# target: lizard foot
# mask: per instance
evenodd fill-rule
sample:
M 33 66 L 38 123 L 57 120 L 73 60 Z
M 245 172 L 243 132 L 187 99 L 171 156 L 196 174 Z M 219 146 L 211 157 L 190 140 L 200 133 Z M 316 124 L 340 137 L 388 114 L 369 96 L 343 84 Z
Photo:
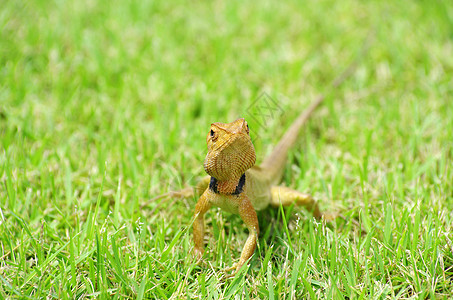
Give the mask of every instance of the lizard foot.
M 339 214 L 338 213 L 326 212 L 328 213 L 324 212 L 326 213 L 322 213 L 322 219 L 326 221 L 328 223 L 333 222 L 335 219 L 339 217 Z
M 178 191 L 174 191 L 170 192 L 170 197 L 183 198 L 189 198 L 194 196 L 194 191 L 192 187 L 188 187 Z
M 195 258 L 198 264 L 199 263 L 202 261 L 203 253 L 204 252 L 203 249 L 200 249 L 195 247 L 192 252 L 192 253 Z
M 235 270 L 236 273 L 239 270 L 238 265 L 237 263 L 234 263 L 233 266 L 229 267 L 223 269 L 223 272 L 228 273 L 234 270 Z
M 235 263 L 230 267 L 225 268 L 222 270 L 223 276 L 226 280 L 227 279 L 233 278 L 238 272 L 240 268 L 240 266 L 238 269 L 238 263 Z
M 232 272 L 231 276 L 229 277 L 234 277 L 240 270 L 244 264 L 243 262 L 242 265 L 239 261 L 238 263 L 234 263 L 231 267 L 228 267 L 222 270 L 224 273 L 228 273 Z

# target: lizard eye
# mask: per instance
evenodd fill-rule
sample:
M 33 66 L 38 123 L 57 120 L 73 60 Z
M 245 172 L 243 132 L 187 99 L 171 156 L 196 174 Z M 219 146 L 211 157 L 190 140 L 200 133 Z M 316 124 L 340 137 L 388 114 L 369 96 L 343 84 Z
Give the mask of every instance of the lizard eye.
M 217 140 L 218 136 L 217 136 L 215 131 L 212 129 L 211 129 L 209 133 L 209 136 L 212 142 L 215 142 Z

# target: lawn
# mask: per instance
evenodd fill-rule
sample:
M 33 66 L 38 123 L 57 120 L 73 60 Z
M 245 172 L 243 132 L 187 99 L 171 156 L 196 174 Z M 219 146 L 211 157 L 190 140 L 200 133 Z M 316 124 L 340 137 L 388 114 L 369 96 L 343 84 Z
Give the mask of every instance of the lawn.
M 117 299 L 126 298 L 149 299 L 306 299 L 380 299 L 393 298 L 434 299 L 453 298 L 453 5 L 450 0 L 426 1 L 227 1 L 86 1 L 19 1 L 5 0 L 0 7 L 0 299 Z M 229 122 L 243 116 L 252 128 L 258 163 L 267 155 L 293 121 L 320 94 L 326 94 L 325 103 L 313 115 L 290 154 L 283 181 L 288 187 L 313 194 L 325 211 L 338 212 L 343 216 L 328 224 L 316 221 L 304 208 L 268 209 L 259 213 L 260 231 L 259 246 L 247 267 L 233 277 L 223 271 L 237 261 L 248 233 L 240 218 L 213 208 L 206 216 L 206 250 L 202 264 L 196 264 L 192 254 L 192 217 L 196 199 L 157 198 L 162 194 L 191 185 L 205 175 L 202 165 L 206 150 L 206 135 L 212 122 Z M 338 89 L 329 84 L 352 61 L 359 62 L 355 71 Z M 274 103 L 272 110 L 266 110 L 265 103 Z

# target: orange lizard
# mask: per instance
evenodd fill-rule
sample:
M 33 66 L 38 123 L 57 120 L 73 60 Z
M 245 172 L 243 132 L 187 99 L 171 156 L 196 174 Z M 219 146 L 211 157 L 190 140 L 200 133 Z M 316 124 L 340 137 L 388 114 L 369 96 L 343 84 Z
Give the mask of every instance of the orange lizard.
M 325 97 L 321 95 L 298 117 L 284 135 L 271 154 L 259 166 L 255 166 L 256 157 L 255 150 L 250 137 L 248 124 L 242 117 L 230 123 L 212 123 L 206 139 L 208 150 L 204 163 L 204 168 L 209 176 L 202 179 L 195 189 L 187 188 L 177 192 L 171 192 L 170 196 L 190 197 L 201 191 L 203 192 L 198 201 L 195 208 L 195 218 L 193 226 L 194 252 L 199 259 L 203 255 L 204 215 L 212 206 L 217 206 L 230 213 L 239 214 L 250 232 L 246 241 L 239 260 L 231 269 L 239 270 L 253 254 L 256 248 L 259 231 L 259 226 L 256 211 L 263 209 L 270 205 L 274 207 L 287 206 L 294 204 L 305 207 L 313 212 L 314 217 L 318 219 L 323 217 L 317 203 L 310 195 L 282 186 L 277 185 L 281 179 L 289 150 L 296 142 L 301 129 L 316 108 L 322 103 Z M 342 74 L 333 81 L 332 85 L 335 89 L 355 70 L 355 64 L 351 64 Z
M 256 211 L 263 209 L 270 205 L 275 207 L 291 205 L 295 203 L 312 211 L 314 215 L 319 220 L 322 216 L 317 203 L 310 195 L 282 186 L 276 185 L 280 179 L 285 166 L 288 149 L 296 142 L 299 131 L 311 113 L 320 102 L 318 101 L 299 117 L 287 132 L 271 154 L 260 166 L 255 166 L 256 157 L 255 150 L 249 135 L 249 128 L 246 121 L 242 118 L 230 123 L 213 123 L 207 136 L 208 151 L 204 163 L 204 169 L 211 176 L 206 178 L 198 185 L 198 189 L 204 190 L 195 207 L 195 219 L 193 226 L 194 249 L 197 256 L 201 258 L 203 251 L 204 221 L 204 215 L 211 206 L 217 206 L 230 213 L 239 214 L 250 232 L 238 263 L 231 268 L 238 270 L 245 264 L 255 251 L 259 230 L 259 226 Z

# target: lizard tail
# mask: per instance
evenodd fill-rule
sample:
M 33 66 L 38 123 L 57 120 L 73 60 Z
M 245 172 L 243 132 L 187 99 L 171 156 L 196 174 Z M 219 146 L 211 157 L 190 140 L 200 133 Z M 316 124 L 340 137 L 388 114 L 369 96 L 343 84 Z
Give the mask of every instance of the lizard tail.
M 323 102 L 325 96 L 320 96 L 302 113 L 298 117 L 291 126 L 286 132 L 282 138 L 275 147 L 271 154 L 260 164 L 261 169 L 266 170 L 267 175 L 270 180 L 273 184 L 277 183 L 281 179 L 287 159 L 288 152 L 290 148 L 294 145 L 297 140 L 299 132 L 315 109 Z
M 264 160 L 260 166 L 266 173 L 272 184 L 276 184 L 281 179 L 286 162 L 289 149 L 296 143 L 300 131 L 317 107 L 324 101 L 325 97 L 324 95 L 320 95 L 305 111 L 303 111 L 293 123 L 276 146 L 271 154 Z M 335 88 L 341 85 L 354 71 L 357 65 L 357 62 L 353 62 L 332 82 L 331 86 Z

